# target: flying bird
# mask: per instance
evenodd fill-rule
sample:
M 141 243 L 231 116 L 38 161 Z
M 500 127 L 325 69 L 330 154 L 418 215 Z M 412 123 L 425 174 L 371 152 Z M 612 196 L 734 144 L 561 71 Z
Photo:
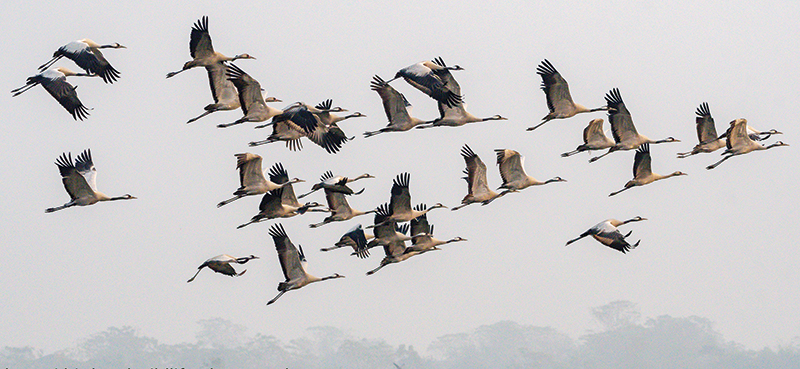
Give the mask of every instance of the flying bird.
M 621 150 L 633 150 L 646 143 L 651 143 L 656 144 L 668 142 L 681 142 L 673 137 L 668 137 L 665 139 L 654 141 L 645 136 L 638 133 L 633 123 L 630 113 L 626 107 L 617 88 L 615 88 L 606 94 L 605 98 L 607 103 L 608 111 L 608 118 L 611 125 L 612 133 L 616 144 L 609 149 L 609 151 L 599 156 L 591 158 L 589 162 L 593 162 L 613 152 Z
M 642 186 L 653 182 L 659 180 L 677 176 L 688 175 L 680 171 L 676 171 L 667 175 L 662 175 L 656 174 L 651 171 L 651 159 L 649 147 L 649 144 L 642 144 L 637 150 L 634 160 L 633 169 L 634 178 L 626 183 L 623 189 L 611 193 L 609 196 L 613 196 L 628 189 L 638 186 Z
M 433 237 L 433 225 L 430 225 L 427 219 L 427 215 L 425 214 L 410 221 L 410 227 L 412 239 L 412 246 L 408 247 L 412 251 L 426 252 L 435 249 L 442 245 L 455 242 L 467 241 L 467 239 L 461 237 L 457 237 L 446 240 L 440 240 Z M 420 211 L 425 210 L 425 204 L 418 204 L 415 208 Z
M 362 224 L 358 224 L 350 229 L 343 235 L 340 238 L 332 247 L 322 248 L 319 250 L 325 252 L 346 247 L 351 247 L 353 251 L 352 255 L 356 255 L 364 259 L 368 254 L 366 250 L 368 240 L 373 239 L 374 236 L 365 234 Z
M 464 145 L 462 149 L 461 154 L 466 163 L 467 168 L 463 171 L 466 175 L 465 179 L 468 185 L 468 194 L 462 200 L 460 205 L 452 208 L 453 211 L 457 210 L 474 203 L 483 202 L 487 204 L 501 195 L 489 188 L 487 180 L 486 166 L 479 157 L 468 145 Z M 511 189 L 506 192 L 513 192 L 517 190 Z
M 237 229 L 244 227 L 250 224 L 277 218 L 287 218 L 306 213 L 308 211 L 326 211 L 315 208 L 323 205 L 315 202 L 309 202 L 304 204 L 300 204 L 295 195 L 288 173 L 279 162 L 271 168 L 269 174 L 271 183 L 281 183 L 285 185 L 268 192 L 263 196 L 259 206 L 259 213 L 252 217 L 250 221 L 237 227 Z
M 83 73 L 77 73 L 63 67 L 59 67 L 55 69 L 48 69 L 33 76 L 27 78 L 26 85 L 11 91 L 14 97 L 23 93 L 36 85 L 40 85 L 68 111 L 72 115 L 75 120 L 82 120 L 88 117 L 88 110 L 78 98 L 76 91 L 77 86 L 73 86 L 65 80 L 67 76 L 95 76 Z
M 390 212 L 388 219 L 398 222 L 407 222 L 434 209 L 441 208 L 447 208 L 442 203 L 437 203 L 423 211 L 418 211 L 411 208 L 411 199 L 409 187 L 410 181 L 410 173 L 400 173 L 394 180 L 391 190 L 390 205 L 389 204 Z
M 602 128 L 604 120 L 601 118 L 597 118 L 590 121 L 588 126 L 583 130 L 583 140 L 584 144 L 578 146 L 574 151 L 563 153 L 561 155 L 562 157 L 566 157 L 585 151 L 598 150 L 611 148 L 615 145 L 614 141 L 606 136 Z
M 363 189 L 357 192 L 355 192 L 345 184 L 354 182 L 361 179 L 370 178 L 376 178 L 368 173 L 365 173 L 354 178 L 351 178 L 339 176 L 334 176 L 331 171 L 327 171 L 321 175 L 320 182 L 313 185 L 312 190 L 297 197 L 299 198 L 303 198 L 320 189 L 328 189 L 349 195 L 360 194 L 365 190 Z
M 405 229 L 397 227 L 396 221 L 390 218 L 390 208 L 385 203 L 377 208 L 374 228 L 375 238 L 368 243 L 365 250 L 356 254 L 361 255 L 369 255 L 367 250 L 372 247 L 383 246 L 385 256 L 381 261 L 378 267 L 367 272 L 366 275 L 371 275 L 386 266 L 395 263 L 401 262 L 413 256 L 423 253 L 424 251 L 410 249 L 405 246 L 405 242 L 412 239 L 404 234 Z
M 617 227 L 628 223 L 646 220 L 648 219 L 638 216 L 625 221 L 621 221 L 614 219 L 608 219 L 601 222 L 591 228 L 574 239 L 567 241 L 566 246 L 587 236 L 591 236 L 604 245 L 619 251 L 625 253 L 638 246 L 641 240 L 632 245 L 627 242 L 626 238 L 630 236 L 631 232 L 624 235 L 619 231 Z
M 289 186 L 294 183 L 305 182 L 298 178 L 294 178 L 281 183 L 276 183 L 265 178 L 262 168 L 262 157 L 256 154 L 250 153 L 240 153 L 234 155 L 237 159 L 237 164 L 236 168 L 239 172 L 240 182 L 240 186 L 237 190 L 233 192 L 234 197 L 223 201 L 217 204 L 218 208 L 246 196 L 259 195 L 285 186 Z M 285 171 L 281 163 L 277 163 L 271 168 L 275 173 Z
M 62 46 L 54 52 L 52 59 L 39 67 L 39 71 L 43 71 L 51 66 L 56 62 L 63 57 L 73 60 L 76 64 L 88 73 L 100 76 L 105 83 L 113 83 L 120 77 L 120 73 L 105 59 L 100 49 L 111 48 L 117 49 L 126 47 L 117 43 L 102 45 L 96 43 L 89 39 L 81 39 Z
M 526 130 L 531 131 L 554 119 L 563 119 L 572 117 L 580 113 L 592 112 L 596 111 L 607 110 L 607 107 L 602 107 L 590 109 L 573 101 L 569 90 L 568 83 L 546 58 L 537 68 L 537 74 L 541 76 L 542 80 L 541 88 L 545 93 L 548 107 L 550 112 L 542 118 L 542 122 L 535 126 L 529 128 Z
M 385 132 L 394 132 L 407 131 L 417 126 L 427 122 L 411 116 L 410 110 L 411 105 L 405 97 L 376 74 L 370 84 L 371 89 L 377 92 L 382 100 L 385 113 L 389 122 L 387 126 L 376 131 L 364 132 L 364 137 L 367 138 Z
M 497 196 L 483 201 L 483 206 L 498 198 L 503 196 L 508 193 L 520 191 L 531 186 L 537 186 L 557 182 L 566 182 L 566 180 L 558 176 L 542 182 L 526 174 L 524 170 L 524 157 L 514 150 L 506 149 L 496 149 L 497 163 L 503 184 L 497 190 L 506 189 Z
M 71 154 L 64 153 L 56 160 L 56 164 L 62 177 L 62 181 L 67 192 L 72 200 L 61 206 L 46 209 L 45 212 L 50 213 L 77 205 L 82 206 L 91 205 L 103 201 L 110 201 L 136 199 L 133 195 L 127 194 L 117 197 L 110 197 L 98 191 L 96 184 L 96 178 L 97 172 L 93 162 L 90 150 L 88 148 L 78 155 L 73 165 Z
M 324 188 L 327 203 L 329 210 L 332 214 L 325 218 L 322 222 L 308 225 L 312 228 L 316 228 L 329 223 L 339 221 L 345 221 L 361 215 L 375 212 L 375 210 L 364 211 L 360 211 L 352 208 L 347 201 L 344 192 L 337 189 Z M 339 186 L 346 186 L 347 179 L 345 178 L 338 183 Z
M 244 264 L 253 259 L 258 259 L 258 257 L 253 255 L 237 258 L 231 256 L 226 254 L 222 254 L 209 259 L 199 266 L 195 275 L 186 282 L 192 282 L 203 268 L 207 267 L 215 272 L 233 277 L 242 275 L 247 271 L 244 270 L 238 274 L 230 264 L 233 263 Z
M 208 17 L 204 16 L 194 24 L 191 33 L 189 47 L 192 60 L 185 63 L 181 70 L 168 73 L 167 78 L 172 77 L 186 70 L 196 67 L 201 66 L 205 67 L 223 61 L 232 61 L 240 59 L 256 59 L 248 54 L 240 54 L 233 57 L 228 57 L 214 50 L 208 30 Z
M 205 66 L 208 75 L 209 83 L 214 103 L 204 107 L 205 112 L 198 116 L 187 121 L 187 125 L 214 112 L 221 111 L 235 110 L 241 107 L 240 97 L 237 89 L 231 80 L 229 80 L 227 75 L 228 65 L 224 62 L 220 62 Z M 263 102 L 281 102 L 281 100 L 274 97 L 263 98 Z
M 308 273 L 306 267 L 307 261 L 301 246 L 297 247 L 291 242 L 285 231 L 281 223 L 273 225 L 270 229 L 269 233 L 275 244 L 285 281 L 278 284 L 278 295 L 268 302 L 267 306 L 278 300 L 285 292 L 301 288 L 311 283 L 345 277 L 337 273 L 323 278 L 316 277 Z
M 404 68 L 398 71 L 393 79 L 386 82 L 389 83 L 399 78 L 402 78 L 411 85 L 437 101 L 450 107 L 454 106 L 462 102 L 461 93 L 450 90 L 445 84 L 440 75 L 443 71 L 456 70 L 464 70 L 459 66 L 447 67 L 440 64 L 441 58 L 438 58 L 433 61 L 423 61 Z
M 781 141 L 765 146 L 752 140 L 747 133 L 747 120 L 742 117 L 731 122 L 733 126 L 726 142 L 727 148 L 721 155 L 727 155 L 717 162 L 706 167 L 706 169 L 713 169 L 731 157 L 739 155 L 746 154 L 750 152 L 770 149 L 774 147 L 789 146 Z
M 246 122 L 261 122 L 280 115 L 285 111 L 267 106 L 266 102 L 276 102 L 281 100 L 271 98 L 267 101 L 263 96 L 260 84 L 236 65 L 230 63 L 226 71 L 226 75 L 236 88 L 241 109 L 244 115 L 243 117 L 231 123 L 222 124 L 218 124 L 217 127 L 222 128 L 228 127 Z

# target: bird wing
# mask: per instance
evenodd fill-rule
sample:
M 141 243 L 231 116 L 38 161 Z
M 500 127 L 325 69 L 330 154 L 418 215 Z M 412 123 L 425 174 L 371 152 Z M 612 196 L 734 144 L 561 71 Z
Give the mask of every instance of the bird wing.
M 602 128 L 604 120 L 599 118 L 597 119 L 593 119 L 589 124 L 583 131 L 583 139 L 586 144 L 592 142 L 609 141 Z
M 407 108 L 410 105 L 404 96 L 392 87 L 382 79 L 376 75 L 370 85 L 372 90 L 376 91 L 382 99 L 383 106 L 390 126 L 403 127 L 407 126 L 411 121 L 410 115 Z
M 411 85 L 437 101 L 452 106 L 461 102 L 461 96 L 452 91 L 448 90 L 444 83 L 439 76 L 435 74 L 429 66 L 426 66 L 426 62 L 418 63 L 402 69 L 396 73 L 401 76 Z M 433 63 L 427 62 L 428 65 L 433 65 Z
M 393 182 L 393 185 L 391 190 L 390 205 L 389 205 L 392 214 L 411 213 L 411 200 L 409 188 L 410 176 L 407 172 L 398 175 Z
M 734 147 L 745 145 L 752 141 L 748 134 L 746 121 L 742 120 L 739 120 L 730 128 L 727 141 L 727 145 L 728 149 L 732 149 Z
M 237 168 L 239 171 L 241 187 L 256 187 L 266 185 L 266 179 L 264 176 L 262 169 L 262 157 L 256 154 L 250 153 L 243 153 L 241 154 L 235 154 L 237 161 Z
M 270 169 L 269 174 L 271 182 L 278 184 L 289 182 L 288 172 L 284 168 L 281 163 L 275 163 Z M 298 207 L 302 206 L 297 199 L 292 184 L 284 185 L 281 190 L 281 203 L 287 205 L 294 207 Z
M 250 114 L 257 115 L 266 114 L 267 108 L 266 104 L 261 93 L 261 88 L 259 82 L 250 76 L 237 66 L 231 63 L 226 70 L 226 76 L 234 85 L 238 91 L 238 95 L 242 111 L 246 115 Z
M 718 136 L 715 127 L 714 119 L 712 117 L 707 103 L 705 102 L 700 105 L 696 111 L 696 130 L 699 143 L 703 143 L 717 140 Z
M 349 139 L 336 123 L 327 126 L 321 124 L 317 124 L 312 132 L 307 135 L 307 136 L 311 141 L 324 148 L 328 153 L 333 154 L 337 153 L 341 148 L 343 144 L 349 140 Z
M 90 187 L 85 178 L 76 168 L 72 161 L 71 154 L 64 153 L 57 159 L 55 163 L 59 169 L 64 187 L 70 196 L 72 201 L 81 198 L 95 197 L 94 190 Z
M 500 149 L 496 150 L 497 155 L 497 164 L 499 167 L 499 171 L 504 184 L 521 180 L 527 176 L 524 170 L 523 162 L 524 158 L 516 151 L 508 149 Z
M 621 252 L 625 253 L 635 246 L 630 245 L 619 230 L 615 230 L 614 232 L 604 233 L 593 235 L 594 238 L 603 244 L 609 247 L 617 250 Z
M 640 146 L 637 150 L 635 155 L 633 167 L 633 174 L 634 178 L 643 178 L 648 176 L 652 173 L 651 170 L 651 157 L 648 142 Z
M 41 74 L 33 77 L 35 81 L 40 83 L 50 95 L 58 101 L 60 105 L 66 109 L 76 120 L 82 120 L 88 116 L 88 110 L 79 99 L 76 92 L 76 88 L 66 81 L 66 77 L 61 72 L 49 73 L 51 69 Z
M 569 87 L 567 82 L 546 58 L 537 68 L 537 74 L 541 76 L 542 80 L 541 88 L 546 95 L 547 104 L 550 112 L 563 113 L 568 113 L 574 110 L 574 104 L 569 91 Z
M 461 154 L 466 163 L 467 169 L 467 178 L 469 195 L 470 193 L 474 196 L 492 191 L 488 187 L 486 173 L 486 166 L 478 156 L 466 144 L 462 149 Z
M 75 162 L 75 167 L 78 172 L 83 175 L 87 183 L 93 191 L 97 192 L 96 179 L 97 172 L 93 163 L 90 150 L 86 149 L 83 153 L 79 154 Z
M 611 125 L 612 133 L 616 143 L 636 138 L 638 134 L 632 120 L 630 113 L 627 109 L 622 99 L 618 89 L 614 87 L 605 97 L 608 108 L 608 118 Z
M 305 277 L 305 273 L 301 261 L 301 256 L 297 248 L 292 243 L 286 234 L 282 224 L 279 223 L 272 226 L 269 231 L 270 236 L 272 236 L 274 242 L 278 253 L 278 257 L 285 277 L 287 281 L 300 279 Z
M 216 263 L 209 264 L 208 267 L 215 271 L 215 272 L 230 276 L 235 276 L 237 273 L 233 267 L 231 266 L 229 262 L 214 262 Z
M 411 237 L 419 234 L 431 234 L 431 227 L 427 220 L 427 214 L 424 214 L 412 220 L 411 219 L 410 223 Z M 415 207 L 417 211 L 423 211 L 427 208 L 424 204 L 420 204 Z
M 189 47 L 191 57 L 195 59 L 201 59 L 214 54 L 212 43 L 208 30 L 208 16 L 204 16 L 194 24 L 191 33 Z
M 239 96 L 235 86 L 226 76 L 226 72 L 228 68 L 222 61 L 205 67 L 208 75 L 211 92 L 215 103 L 221 103 L 228 104 L 239 103 Z
M 89 47 L 89 45 L 81 41 L 73 41 L 59 48 L 55 54 L 65 56 L 73 61 L 80 67 L 88 72 L 99 75 L 106 83 L 111 83 L 119 77 L 119 72 L 111 66 L 109 62 L 104 57 L 102 53 L 99 49 Z
M 271 218 L 279 214 L 283 213 L 283 208 L 281 199 L 282 189 L 277 189 L 265 193 L 259 205 L 259 215 L 265 217 Z
M 324 190 L 328 207 L 334 211 L 334 212 L 338 213 L 350 207 L 345 197 L 345 194 L 338 191 L 336 191 L 325 188 Z

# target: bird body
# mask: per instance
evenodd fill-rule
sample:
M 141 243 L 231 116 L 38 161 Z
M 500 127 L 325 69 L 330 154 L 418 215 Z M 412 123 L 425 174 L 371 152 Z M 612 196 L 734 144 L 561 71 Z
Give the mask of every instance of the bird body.
M 77 73 L 63 67 L 59 67 L 55 69 L 47 69 L 33 76 L 27 78 L 26 85 L 11 91 L 14 97 L 23 93 L 36 85 L 40 85 L 68 111 L 72 115 L 75 120 L 82 120 L 89 116 L 88 110 L 78 98 L 76 91 L 77 86 L 73 86 L 65 80 L 67 76 L 94 76 L 83 73 Z
M 614 141 L 606 136 L 602 128 L 604 120 L 599 118 L 590 121 L 588 126 L 583 130 L 583 138 L 584 144 L 580 145 L 573 151 L 561 154 L 562 157 L 566 157 L 585 151 L 598 150 L 611 148 L 615 145 Z
M 667 175 L 660 175 L 652 172 L 651 167 L 651 159 L 649 147 L 649 144 L 642 144 L 637 151 L 635 157 L 633 167 L 634 178 L 626 183 L 623 189 L 611 193 L 609 196 L 612 196 L 631 188 L 638 186 L 642 186 L 656 181 L 676 176 L 686 175 L 686 173 L 676 171 Z
M 621 150 L 633 150 L 646 143 L 651 143 L 656 144 L 668 142 L 681 142 L 673 137 L 667 137 L 666 139 L 654 141 L 645 136 L 638 133 L 633 123 L 630 113 L 626 107 L 617 88 L 613 88 L 605 97 L 608 109 L 608 118 L 611 125 L 613 137 L 615 141 L 615 145 L 609 148 L 609 151 L 599 156 L 591 158 L 589 162 L 593 162 L 613 152 Z
M 240 59 L 256 59 L 248 54 L 240 54 L 232 57 L 228 57 L 214 50 L 208 30 L 208 17 L 204 16 L 194 24 L 191 33 L 189 46 L 190 50 L 190 54 L 193 59 L 185 63 L 181 70 L 174 72 L 167 73 L 167 78 L 172 77 L 186 70 L 200 66 L 204 67 L 227 61 L 234 61 Z
M 285 292 L 301 288 L 311 283 L 345 277 L 336 273 L 326 277 L 321 278 L 311 275 L 306 268 L 306 259 L 301 246 L 296 248 L 290 240 L 281 224 L 275 224 L 270 228 L 269 233 L 275 244 L 285 281 L 278 284 L 278 295 L 268 302 L 267 306 L 278 300 Z
M 39 67 L 39 71 L 43 71 L 63 57 L 73 60 L 76 64 L 88 73 L 100 76 L 105 83 L 112 83 L 118 79 L 120 74 L 105 58 L 100 50 L 104 48 L 126 48 L 118 43 L 103 45 L 98 44 L 89 39 L 80 39 L 82 40 L 73 41 L 61 47 L 55 51 L 51 60 Z
M 598 111 L 608 109 L 605 107 L 590 109 L 580 104 L 575 103 L 572 99 L 567 82 L 546 58 L 537 68 L 537 73 L 542 79 L 541 89 L 545 92 L 548 107 L 550 112 L 542 118 L 542 122 L 537 125 L 526 129 L 529 131 L 534 130 L 551 120 L 556 119 L 563 119 L 572 117 L 577 114 Z
M 706 167 L 706 169 L 712 169 L 733 156 L 741 155 L 756 151 L 766 150 L 774 147 L 789 146 L 781 141 L 765 146 L 752 140 L 749 136 L 747 128 L 747 120 L 742 117 L 731 122 L 732 128 L 726 142 L 727 148 L 721 155 L 727 155 L 717 162 Z
M 334 246 L 326 248 L 322 248 L 319 250 L 325 252 L 345 247 L 351 247 L 353 251 L 352 255 L 356 255 L 362 258 L 369 256 L 366 250 L 368 240 L 374 239 L 374 236 L 365 234 L 362 224 L 359 224 L 353 227 L 340 237 L 339 241 L 336 242 Z
M 343 192 L 338 191 L 328 188 L 324 188 L 327 204 L 332 214 L 324 219 L 322 222 L 314 224 L 310 224 L 310 228 L 316 228 L 331 222 L 341 221 L 345 221 L 361 215 L 375 212 L 375 210 L 364 211 L 360 211 L 352 208 L 348 203 Z
M 110 197 L 98 191 L 96 184 L 96 169 L 94 166 L 90 150 L 87 149 L 77 157 L 73 165 L 71 154 L 63 153 L 56 161 L 56 165 L 58 166 L 64 186 L 71 198 L 69 202 L 61 206 L 46 209 L 45 212 L 48 213 L 60 210 L 77 205 L 82 206 L 92 205 L 98 202 L 134 199 L 137 198 L 128 194 L 117 197 Z
M 506 149 L 496 149 L 497 163 L 503 183 L 498 189 L 503 189 L 507 190 L 498 195 L 498 196 L 485 201 L 484 204 L 485 205 L 497 198 L 503 196 L 508 193 L 522 190 L 531 186 L 537 186 L 557 182 L 567 182 L 562 178 L 558 176 L 544 181 L 540 181 L 526 174 L 524 170 L 524 157 L 514 150 Z
M 607 219 L 597 224 L 576 238 L 568 241 L 566 246 L 587 236 L 591 236 L 604 245 L 619 251 L 625 253 L 638 246 L 641 240 L 632 245 L 625 240 L 632 233 L 630 232 L 624 235 L 616 228 L 622 225 L 633 222 L 646 220 L 648 219 L 638 216 L 624 221 L 620 221 L 616 219 Z
M 391 82 L 396 79 L 402 78 L 408 83 L 432 98 L 445 105 L 451 107 L 461 103 L 461 98 L 460 91 L 453 91 L 446 85 L 446 81 L 443 81 L 441 76 L 443 72 L 451 70 L 464 70 L 459 66 L 447 67 L 442 65 L 441 58 L 438 58 L 433 61 L 423 61 L 404 68 L 398 71 L 393 79 L 387 82 Z
M 240 106 L 244 115 L 243 117 L 231 123 L 222 124 L 218 124 L 217 127 L 224 128 L 247 122 L 261 122 L 280 115 L 285 111 L 268 106 L 265 99 L 262 94 L 261 86 L 258 81 L 254 79 L 236 65 L 230 64 L 226 70 L 226 75 L 228 80 L 233 83 L 237 91 Z M 273 98 L 269 101 L 281 101 Z
M 207 260 L 199 266 L 195 275 L 186 282 L 192 282 L 203 268 L 207 267 L 215 272 L 230 276 L 241 276 L 247 271 L 245 270 L 239 273 L 229 264 L 233 263 L 244 264 L 250 260 L 254 259 L 258 259 L 258 257 L 253 255 L 239 258 L 235 258 L 226 254 L 222 254 Z
M 412 209 L 411 204 L 409 185 L 410 181 L 410 177 L 409 173 L 402 173 L 395 178 L 391 191 L 390 203 L 389 207 L 392 214 L 387 218 L 397 222 L 406 222 L 437 208 L 445 208 L 444 204 L 438 203 L 423 211 L 419 211 Z
M 364 191 L 355 192 L 345 184 L 353 182 L 361 179 L 368 178 L 375 178 L 375 177 L 367 173 L 351 178 L 339 176 L 334 176 L 331 171 L 327 171 L 321 175 L 319 182 L 313 185 L 312 190 L 297 197 L 302 198 L 320 189 L 327 189 L 343 193 L 347 195 L 359 194 Z

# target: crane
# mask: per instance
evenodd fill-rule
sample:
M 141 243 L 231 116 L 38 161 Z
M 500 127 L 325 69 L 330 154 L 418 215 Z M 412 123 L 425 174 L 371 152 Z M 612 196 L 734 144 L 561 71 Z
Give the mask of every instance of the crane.
M 337 273 L 326 277 L 320 278 L 309 274 L 306 268 L 307 261 L 301 246 L 295 247 L 287 235 L 282 224 L 274 224 L 270 229 L 269 233 L 275 244 L 285 281 L 278 284 L 278 295 L 268 302 L 267 306 L 278 300 L 285 292 L 301 288 L 311 283 L 323 281 L 331 279 L 344 278 L 344 276 Z
M 45 212 L 50 213 L 77 205 L 82 206 L 92 205 L 98 202 L 135 199 L 137 198 L 129 194 L 117 197 L 110 197 L 98 191 L 96 184 L 96 178 L 97 172 L 93 162 L 90 149 L 86 149 L 80 155 L 79 153 L 73 165 L 71 154 L 63 153 L 55 162 L 62 177 L 62 181 L 67 192 L 70 196 L 71 200 L 67 203 L 61 206 L 46 209 Z
M 84 38 L 80 40 L 74 41 L 62 46 L 54 52 L 52 59 L 38 68 L 40 72 L 46 70 L 61 58 L 66 57 L 74 62 L 88 73 L 100 76 L 105 83 L 113 83 L 119 78 L 120 74 L 105 58 L 100 49 L 112 48 L 114 49 L 127 48 L 117 43 L 101 45 L 89 39 Z
M 747 120 L 743 118 L 739 118 L 730 123 L 733 125 L 726 142 L 727 148 L 721 155 L 727 155 L 717 162 L 705 168 L 709 170 L 714 168 L 731 157 L 748 153 L 754 151 L 766 150 L 771 148 L 789 145 L 781 141 L 765 146 L 752 140 L 747 133 Z
M 308 225 L 312 228 L 316 228 L 331 222 L 340 221 L 345 221 L 361 215 L 375 212 L 375 210 L 361 211 L 354 209 L 349 205 L 345 197 L 345 193 L 338 190 L 338 189 L 324 188 L 327 203 L 329 210 L 332 214 L 319 223 Z M 345 186 L 346 178 L 339 182 L 339 186 Z
M 208 30 L 208 17 L 204 16 L 193 25 L 191 32 L 189 47 L 192 60 L 185 63 L 181 70 L 168 73 L 167 78 L 172 77 L 184 71 L 195 67 L 212 65 L 222 61 L 234 61 L 240 59 L 256 59 L 246 53 L 228 57 L 214 50 Z
M 503 196 L 508 193 L 520 191 L 531 186 L 538 186 L 558 182 L 567 182 L 566 180 L 558 176 L 552 178 L 542 182 L 526 174 L 524 170 L 524 157 L 516 151 L 508 149 L 496 149 L 497 163 L 503 183 L 497 190 L 506 189 L 497 196 L 484 201 L 482 205 L 486 205 L 496 199 Z
M 364 132 L 364 137 L 367 138 L 385 132 L 394 132 L 407 131 L 419 125 L 427 122 L 411 116 L 410 109 L 411 105 L 405 97 L 376 74 L 370 84 L 371 89 L 379 94 L 382 101 L 385 113 L 389 122 L 387 126 L 376 131 Z
M 460 205 L 452 208 L 451 210 L 455 211 L 473 203 L 482 202 L 488 203 L 501 195 L 489 188 L 487 181 L 486 166 L 478 156 L 468 145 L 464 145 L 462 149 L 461 154 L 465 161 L 467 168 L 463 171 L 466 175 L 465 179 L 468 185 L 468 194 L 462 200 Z M 513 188 L 506 192 L 515 192 Z
M 604 245 L 619 251 L 625 253 L 638 246 L 641 240 L 632 245 L 628 243 L 626 239 L 633 232 L 628 232 L 625 236 L 616 228 L 627 223 L 648 220 L 640 216 L 635 217 L 624 221 L 613 219 L 609 219 L 602 221 L 583 233 L 577 238 L 567 241 L 566 246 L 587 236 L 591 236 Z
M 572 117 L 580 113 L 594 112 L 608 109 L 608 107 L 602 107 L 590 109 L 573 101 L 569 90 L 568 83 L 553 66 L 546 58 L 537 68 L 537 74 L 541 76 L 542 80 L 541 89 L 545 92 L 548 107 L 550 112 L 546 116 L 542 118 L 542 122 L 532 127 L 526 129 L 531 131 L 554 119 L 563 119 Z
M 308 211 L 313 212 L 317 211 L 324 212 L 325 210 L 315 208 L 323 206 L 316 202 L 309 202 L 304 204 L 300 204 L 296 197 L 287 171 L 280 164 L 276 164 L 270 170 L 270 182 L 275 183 L 283 183 L 285 185 L 268 192 L 263 196 L 259 206 L 259 213 L 252 217 L 250 221 L 237 227 L 237 229 L 242 228 L 250 224 L 277 218 L 286 218 L 301 214 L 305 214 Z
M 195 275 L 188 280 L 187 283 L 192 282 L 203 268 L 207 267 L 217 273 L 219 273 L 233 277 L 243 275 L 247 270 L 237 273 L 234 268 L 230 265 L 231 263 L 244 264 L 253 259 L 258 259 L 259 257 L 253 255 L 237 258 L 235 258 L 230 255 L 222 254 L 209 259 L 200 265 Z
M 251 77 L 236 65 L 230 64 L 226 71 L 226 76 L 233 84 L 237 89 L 240 106 L 245 116 L 231 123 L 221 124 L 216 125 L 219 128 L 224 128 L 240 124 L 246 122 L 261 122 L 277 116 L 284 113 L 285 111 L 268 106 L 262 94 L 260 83 Z M 274 98 L 270 101 L 280 101 Z
M 412 251 L 426 252 L 435 249 L 442 245 L 455 242 L 467 241 L 467 239 L 460 237 L 456 237 L 446 240 L 440 240 L 433 237 L 433 225 L 429 225 L 426 214 L 410 220 L 410 225 L 412 240 L 412 246 L 408 247 Z M 420 204 L 415 207 L 418 211 L 425 210 L 425 204 Z
M 673 137 L 668 137 L 665 139 L 654 141 L 645 136 L 638 133 L 633 123 L 631 116 L 622 99 L 618 88 L 613 88 L 605 97 L 608 109 L 608 118 L 611 125 L 613 136 L 615 140 L 615 145 L 608 149 L 609 151 L 599 156 L 591 158 L 589 162 L 593 162 L 613 152 L 620 150 L 630 150 L 637 149 L 641 144 L 650 143 L 656 144 L 670 142 L 681 142 Z
M 590 121 L 588 126 L 583 131 L 583 138 L 584 144 L 578 146 L 574 151 L 563 153 L 560 155 L 563 157 L 568 157 L 583 151 L 600 150 L 610 148 L 614 146 L 615 142 L 606 136 L 602 128 L 604 121 L 602 118 L 597 118 Z
M 262 169 L 262 157 L 256 154 L 250 153 L 240 153 L 234 155 L 237 159 L 237 164 L 236 168 L 239 172 L 240 182 L 240 186 L 237 190 L 233 192 L 234 197 L 223 201 L 217 204 L 218 208 L 241 198 L 247 196 L 263 194 L 294 183 L 304 182 L 304 180 L 298 178 L 294 178 L 281 183 L 275 183 L 265 178 Z M 276 172 L 286 171 L 281 164 L 277 163 L 271 168 Z
M 82 120 L 88 117 L 88 110 L 78 98 L 76 91 L 77 86 L 73 86 L 65 80 L 67 76 L 95 76 L 83 73 L 77 73 L 63 67 L 59 67 L 55 69 L 48 69 L 33 76 L 27 78 L 26 85 L 11 91 L 13 98 L 36 86 L 40 85 L 68 111 L 72 115 L 75 120 Z
M 329 189 L 343 193 L 347 195 L 356 195 L 362 193 L 365 189 L 355 192 L 345 185 L 351 183 L 361 179 L 370 178 L 375 178 L 375 177 L 367 173 L 351 178 L 339 176 L 334 176 L 332 172 L 329 170 L 321 175 L 320 182 L 313 185 L 312 190 L 297 197 L 302 198 L 320 189 Z
M 450 107 L 454 106 L 462 102 L 460 92 L 450 90 L 440 76 L 441 72 L 452 70 L 464 70 L 459 66 L 447 67 L 443 65 L 441 58 L 437 58 L 432 61 L 423 61 L 404 68 L 398 71 L 393 79 L 386 82 L 389 83 L 399 78 L 402 78 L 411 85 L 437 101 Z
M 441 208 L 447 208 L 442 203 L 437 203 L 423 211 L 418 211 L 411 208 L 411 200 L 409 188 L 410 178 L 410 174 L 406 172 L 398 175 L 394 180 L 391 190 L 390 205 L 390 214 L 387 219 L 393 220 L 397 222 L 407 222 L 434 209 Z M 370 228 L 375 226 L 370 226 Z
M 626 183 L 623 189 L 611 193 L 609 196 L 613 196 L 628 189 L 638 186 L 642 186 L 656 181 L 676 176 L 688 175 L 680 171 L 676 171 L 667 175 L 662 175 L 656 174 L 651 171 L 651 157 L 649 148 L 649 144 L 642 144 L 637 150 L 634 160 L 633 169 L 634 178 Z
M 363 258 L 369 255 L 365 253 L 368 240 L 374 239 L 374 236 L 365 234 L 362 224 L 358 224 L 350 229 L 336 242 L 334 246 L 320 249 L 320 251 L 326 252 L 345 247 L 351 247 L 353 251 L 352 255 L 356 255 Z

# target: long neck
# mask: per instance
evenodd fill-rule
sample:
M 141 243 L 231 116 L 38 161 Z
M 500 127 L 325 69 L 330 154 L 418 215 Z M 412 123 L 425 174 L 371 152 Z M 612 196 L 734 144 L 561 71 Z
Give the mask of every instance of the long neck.
M 130 197 L 124 196 L 121 196 L 117 197 L 109 198 L 105 201 L 112 201 L 121 200 L 130 199 Z
M 614 226 L 618 226 L 633 222 L 639 221 L 639 219 L 637 218 L 632 218 L 619 223 L 619 224 L 614 225 Z M 612 224 L 613 225 L 613 221 Z
M 665 139 L 659 140 L 657 141 L 652 142 L 656 144 L 661 143 L 672 142 L 673 140 L 669 138 L 667 138 Z
M 337 274 L 335 274 L 333 275 L 327 276 L 317 280 L 318 281 L 323 281 L 331 279 L 339 278 L 341 277 Z

